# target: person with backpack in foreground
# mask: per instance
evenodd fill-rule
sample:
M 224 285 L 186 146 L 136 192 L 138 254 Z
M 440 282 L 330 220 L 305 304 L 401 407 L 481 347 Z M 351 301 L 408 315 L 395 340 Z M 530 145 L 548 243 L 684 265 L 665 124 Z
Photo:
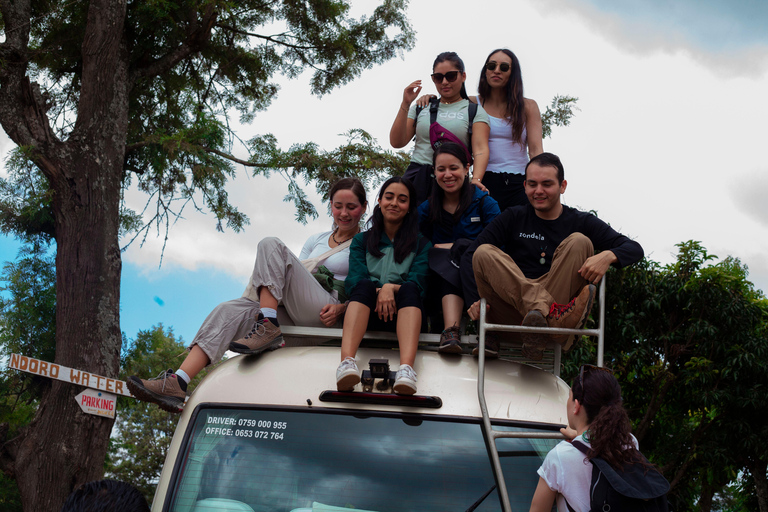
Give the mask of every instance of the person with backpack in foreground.
M 440 96 L 433 101 L 429 109 L 412 105 L 423 87 L 420 79 L 409 84 L 404 91 L 403 99 L 390 131 L 390 144 L 395 148 L 403 148 L 415 137 L 415 144 L 410 164 L 403 176 L 413 183 L 417 191 L 416 206 L 428 199 L 432 184 L 432 160 L 434 147 L 446 140 L 462 144 L 467 152 L 470 164 L 474 158 L 473 174 L 482 176 L 485 172 L 489 156 L 488 144 L 490 129 L 490 119 L 481 106 L 470 103 L 465 87 L 466 75 L 464 63 L 455 52 L 444 52 L 439 54 L 433 64 L 433 72 L 431 76 Z M 485 191 L 485 187 L 478 181 L 477 186 Z
M 556 499 L 558 512 L 613 511 L 668 511 L 666 496 L 670 485 L 655 467 L 639 452 L 637 440 L 631 433 L 631 424 L 622 404 L 620 384 L 608 369 L 584 364 L 572 385 L 567 403 L 568 427 L 560 430 L 570 441 L 562 441 L 549 452 L 538 472 L 540 478 L 530 506 L 530 512 L 549 512 Z

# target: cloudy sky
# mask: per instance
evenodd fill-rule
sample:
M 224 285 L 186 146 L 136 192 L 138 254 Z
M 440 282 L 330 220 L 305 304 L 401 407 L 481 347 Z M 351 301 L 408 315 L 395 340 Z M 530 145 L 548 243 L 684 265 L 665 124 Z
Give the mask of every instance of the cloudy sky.
M 749 267 L 751 280 L 762 290 L 768 290 L 768 200 L 768 164 L 758 148 L 766 145 L 768 110 L 768 4 L 762 0 L 714 1 L 517 0 L 474 2 L 447 0 L 438 3 L 413 1 L 408 13 L 418 37 L 414 51 L 364 73 L 360 78 L 320 99 L 310 95 L 307 74 L 293 81 L 281 80 L 281 89 L 268 110 L 257 117 L 253 124 L 237 129 L 244 141 L 257 134 L 273 133 L 285 150 L 292 144 L 313 140 L 328 150 L 345 142 L 340 134 L 352 128 L 364 128 L 389 150 L 388 133 L 407 83 L 420 78 L 431 93 L 431 65 L 438 52 L 457 51 L 467 65 L 469 94 L 474 94 L 481 67 L 489 51 L 504 46 L 514 51 L 521 61 L 526 96 L 537 101 L 542 111 L 557 93 L 579 97 L 579 111 L 568 128 L 557 128 L 543 146 L 563 159 L 569 184 L 563 201 L 572 206 L 595 211 L 615 228 L 640 242 L 650 259 L 669 264 L 676 254 L 675 244 L 691 239 L 700 241 L 712 255 L 738 257 Z M 259 239 L 277 235 L 298 253 L 308 235 L 330 228 L 327 215 L 303 227 L 295 222 L 292 206 L 281 201 L 288 188 L 279 174 L 266 181 L 242 170 L 230 189 L 230 198 L 252 221 L 242 234 L 215 232 L 215 218 L 190 211 L 173 228 L 160 266 L 161 239 L 149 239 L 142 249 L 133 245 L 123 255 L 122 328 L 130 339 L 140 330 L 162 322 L 190 342 L 206 314 L 219 302 L 240 296 L 249 276 Z M 16 244 L 7 239 L 0 241 L 0 260 L 14 259 Z M 369 13 L 374 1 L 353 1 L 355 15 Z M 136 209 L 144 202 L 136 192 L 129 197 Z M 320 212 L 326 210 L 313 194 Z

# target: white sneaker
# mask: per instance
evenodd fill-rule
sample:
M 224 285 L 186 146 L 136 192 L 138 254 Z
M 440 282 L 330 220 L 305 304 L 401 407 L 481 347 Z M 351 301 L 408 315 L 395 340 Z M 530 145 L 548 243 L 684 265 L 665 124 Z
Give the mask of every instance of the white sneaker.
M 348 357 L 341 362 L 336 371 L 337 385 L 337 391 L 352 391 L 356 385 L 361 381 L 360 372 L 358 367 L 354 358 Z
M 405 364 L 401 364 L 396 376 L 395 382 L 393 386 L 393 391 L 398 394 L 408 395 L 412 395 L 416 393 L 417 389 L 416 385 L 417 377 L 416 373 L 410 365 Z

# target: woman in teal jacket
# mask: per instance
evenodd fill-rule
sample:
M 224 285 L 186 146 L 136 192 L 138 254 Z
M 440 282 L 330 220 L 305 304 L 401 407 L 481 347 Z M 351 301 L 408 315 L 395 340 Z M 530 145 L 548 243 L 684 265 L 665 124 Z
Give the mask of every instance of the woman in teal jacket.
M 337 370 L 337 388 L 341 391 L 352 390 L 360 381 L 360 372 L 355 361 L 355 355 L 366 330 L 396 330 L 400 349 L 400 365 L 393 388 L 395 393 L 411 395 L 416 392 L 416 374 L 413 369 L 422 319 L 422 303 L 425 293 L 428 268 L 428 253 L 431 243 L 419 234 L 415 200 L 415 189 L 409 180 L 394 176 L 384 183 L 379 194 L 378 203 L 369 222 L 370 229 L 355 236 L 350 249 L 349 271 L 345 284 L 349 300 L 343 326 L 341 362 Z
M 472 185 L 468 177 L 469 165 L 465 151 L 458 144 L 444 143 L 435 150 L 433 158 L 434 175 L 437 186 L 432 187 L 429 200 L 421 204 L 418 209 L 420 230 L 435 246 L 430 252 L 430 266 L 435 270 L 432 289 L 440 296 L 444 325 L 438 350 L 442 353 L 462 353 L 459 334 L 459 324 L 464 306 L 463 292 L 458 267 L 460 256 L 450 257 L 459 249 L 453 247 L 455 242 L 475 239 L 480 233 L 500 212 L 498 203 L 485 192 Z

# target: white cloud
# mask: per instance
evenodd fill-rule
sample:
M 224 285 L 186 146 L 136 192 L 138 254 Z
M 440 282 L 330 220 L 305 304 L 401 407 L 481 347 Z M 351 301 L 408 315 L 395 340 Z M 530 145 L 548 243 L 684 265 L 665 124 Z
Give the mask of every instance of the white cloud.
M 712 254 L 737 256 L 751 269 L 751 278 L 760 289 L 768 290 L 768 226 L 764 191 L 768 189 L 762 160 L 768 104 L 763 100 L 768 84 L 763 46 L 768 38 L 744 40 L 739 47 L 704 46 L 691 36 L 692 27 L 649 24 L 647 15 L 632 18 L 614 8 L 609 12 L 576 0 L 518 0 L 470 5 L 460 0 L 444 0 L 438 8 L 431 2 L 412 2 L 408 13 L 418 33 L 416 48 L 404 57 L 366 71 L 362 77 L 321 99 L 310 96 L 307 75 L 293 81 L 281 81 L 281 90 L 269 110 L 258 115 L 253 125 L 237 129 L 242 140 L 272 131 L 284 149 L 295 143 L 314 141 L 327 150 L 344 142 L 338 134 L 357 127 L 366 129 L 387 149 L 390 126 L 400 104 L 403 88 L 414 79 L 423 79 L 426 93 L 434 90 L 429 80 L 433 58 L 441 51 L 456 50 L 466 62 L 470 95 L 474 92 L 482 63 L 492 48 L 509 47 L 520 57 L 527 96 L 537 100 L 542 111 L 556 93 L 578 96 L 580 109 L 569 128 L 557 128 L 543 146 L 562 157 L 569 182 L 566 203 L 596 210 L 601 217 L 626 234 L 636 237 L 651 258 L 664 264 L 673 261 L 677 242 L 699 239 Z M 250 172 L 240 169 L 236 180 L 229 184 L 230 200 L 250 216 L 252 223 L 240 234 L 215 232 L 215 218 L 190 212 L 172 229 L 162 269 L 157 269 L 162 240 L 150 240 L 142 250 L 132 246 L 124 255 L 126 261 L 141 265 L 149 278 L 176 269 L 212 268 L 226 271 L 238 279 L 249 276 L 258 241 L 265 236 L 280 236 L 298 253 L 306 237 L 331 225 L 317 196 L 313 197 L 324 218 L 304 227 L 295 223 L 293 207 L 281 201 L 287 190 L 283 178 L 250 178 Z M 143 204 L 143 197 L 130 197 L 134 204 Z M 737 69 L 724 72 L 727 62 Z
M 733 177 L 726 180 L 730 198 L 735 208 L 756 221 L 764 228 L 768 228 L 768 202 L 765 195 L 768 190 L 768 168 L 756 170 L 750 172 L 736 173 Z
M 729 2 L 682 0 L 672 2 L 656 0 L 641 2 L 630 2 L 595 0 L 541 0 L 535 4 L 540 13 L 555 17 L 576 18 L 596 33 L 600 34 L 623 51 L 640 55 L 656 55 L 661 53 L 686 54 L 713 72 L 757 78 L 765 75 L 768 70 L 768 33 L 764 30 L 768 21 L 768 5 L 764 2 Z

